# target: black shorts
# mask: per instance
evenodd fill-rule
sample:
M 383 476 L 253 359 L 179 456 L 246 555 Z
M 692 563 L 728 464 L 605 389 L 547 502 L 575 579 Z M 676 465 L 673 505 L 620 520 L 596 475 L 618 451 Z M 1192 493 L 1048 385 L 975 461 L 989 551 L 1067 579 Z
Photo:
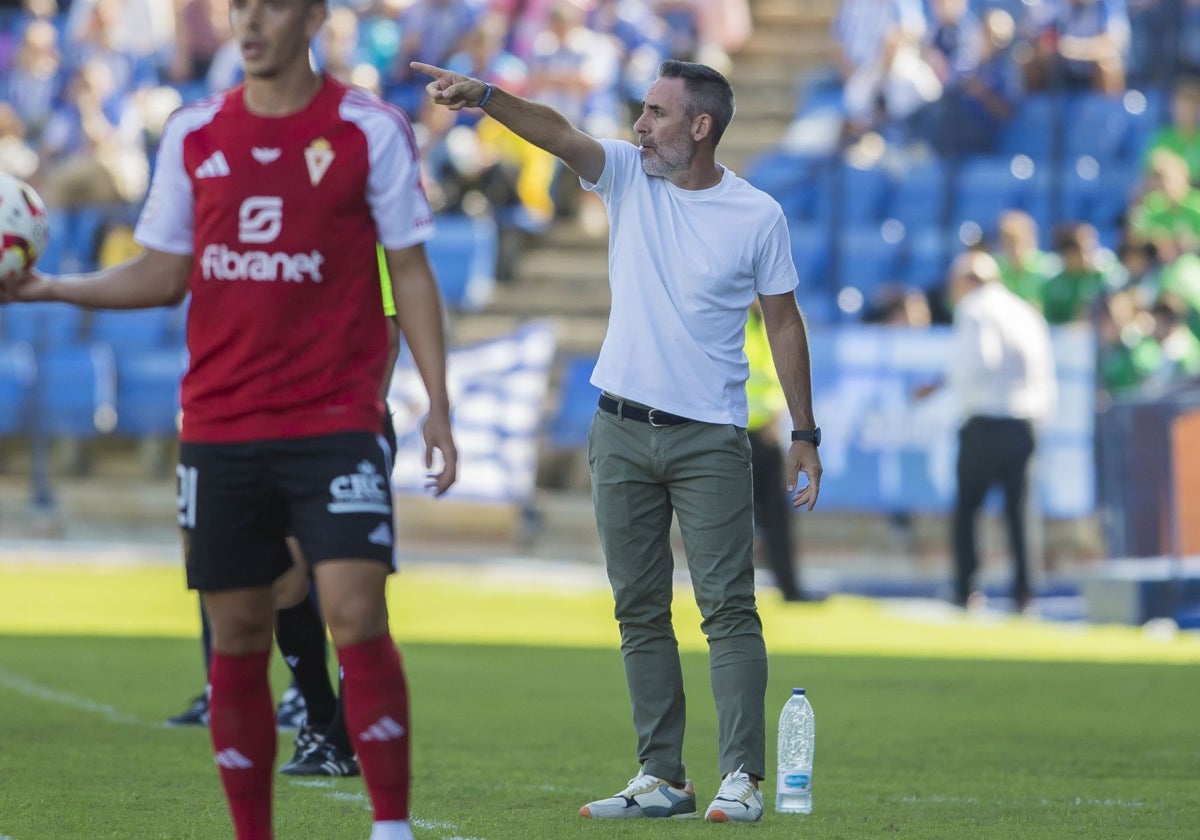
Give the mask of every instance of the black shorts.
M 394 461 L 398 446 L 397 437 L 394 424 L 394 417 L 389 406 L 384 412 L 381 432 L 389 448 L 389 458 Z
M 178 476 L 178 516 L 183 535 L 187 583 L 192 590 L 223 590 L 268 585 L 292 565 L 284 537 L 295 536 L 309 565 L 331 559 L 363 559 L 379 561 L 394 569 L 392 496 L 390 477 L 394 453 L 380 435 L 352 432 L 316 437 L 234 444 L 181 443 Z

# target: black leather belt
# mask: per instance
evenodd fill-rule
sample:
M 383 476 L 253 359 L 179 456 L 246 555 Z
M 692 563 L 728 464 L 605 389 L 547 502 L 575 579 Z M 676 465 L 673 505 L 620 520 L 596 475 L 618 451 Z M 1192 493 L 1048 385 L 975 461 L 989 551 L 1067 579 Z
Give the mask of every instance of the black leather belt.
M 682 425 L 693 421 L 688 418 L 666 412 L 660 409 L 650 408 L 634 404 L 624 400 L 620 400 L 607 394 L 602 394 L 599 399 L 599 409 L 622 418 L 648 423 L 652 426 L 658 427 Z

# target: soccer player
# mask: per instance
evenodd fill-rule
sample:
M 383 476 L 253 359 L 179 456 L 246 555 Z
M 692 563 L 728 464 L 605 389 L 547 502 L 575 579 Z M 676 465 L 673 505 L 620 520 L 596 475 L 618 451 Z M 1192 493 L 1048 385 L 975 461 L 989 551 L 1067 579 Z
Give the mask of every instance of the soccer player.
M 384 582 L 393 570 L 392 504 L 388 457 L 378 438 L 383 409 L 379 396 L 388 354 L 386 319 L 380 317 L 375 242 L 384 246 L 400 325 L 430 401 L 423 430 L 429 490 L 441 496 L 456 480 L 457 455 L 451 431 L 441 300 L 423 245 L 433 232 L 432 212 L 419 184 L 417 149 L 406 114 L 313 70 L 308 47 L 327 17 L 322 0 L 233 0 L 229 17 L 245 66 L 245 84 L 182 108 L 169 119 L 160 142 L 153 183 L 135 232 L 144 252 L 128 262 L 92 274 L 57 277 L 31 272 L 0 292 L 0 301 L 61 301 L 91 308 L 137 308 L 177 304 L 191 291 L 187 337 L 190 361 L 183 382 L 178 506 L 189 586 L 200 591 L 213 631 L 209 730 L 238 840 L 270 838 L 276 732 L 267 671 L 274 619 L 273 581 L 292 564 L 282 547 L 285 535 L 294 535 L 312 569 L 323 613 L 343 672 L 345 717 L 373 805 L 372 840 L 409 838 L 410 754 L 407 687 L 397 648 L 389 634 Z
M 594 818 L 665 817 L 696 813 L 696 795 L 682 760 L 685 707 L 681 666 L 671 616 L 673 558 L 670 543 L 671 516 L 677 518 L 709 648 L 711 681 L 718 714 L 720 787 L 704 815 L 713 822 L 752 822 L 762 818 L 763 804 L 757 783 L 765 776 L 765 700 L 767 659 L 754 590 L 751 449 L 747 434 L 747 360 L 743 349 L 748 308 L 757 298 L 793 424 L 786 468 L 787 490 L 795 489 L 801 472 L 809 478 L 792 503 L 811 509 L 817 502 L 821 472 L 818 429 L 813 416 L 807 331 L 793 293 L 798 282 L 784 216 L 779 204 L 716 162 L 715 149 L 734 112 L 734 94 L 724 75 L 704 65 L 667 60 L 647 92 L 634 129 L 640 144 L 591 138 L 554 110 L 473 78 L 418 62 L 412 65 L 435 79 L 426 88 L 434 102 L 454 110 L 473 106 L 561 160 L 604 200 L 610 219 L 609 274 L 613 302 L 607 332 L 591 382 L 603 390 L 589 433 L 588 452 L 597 525 L 614 595 L 641 769 L 622 792 L 584 805 L 580 814 Z

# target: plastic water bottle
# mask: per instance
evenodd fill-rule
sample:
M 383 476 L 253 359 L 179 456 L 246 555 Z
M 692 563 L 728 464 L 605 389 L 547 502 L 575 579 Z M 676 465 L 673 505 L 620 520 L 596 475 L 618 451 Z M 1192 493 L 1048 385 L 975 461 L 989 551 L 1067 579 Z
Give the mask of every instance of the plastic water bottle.
M 779 719 L 777 756 L 778 760 L 777 791 L 775 810 L 780 813 L 810 814 L 812 810 L 812 795 L 811 790 L 815 728 L 814 713 L 803 688 L 794 688 L 791 696 L 784 705 Z

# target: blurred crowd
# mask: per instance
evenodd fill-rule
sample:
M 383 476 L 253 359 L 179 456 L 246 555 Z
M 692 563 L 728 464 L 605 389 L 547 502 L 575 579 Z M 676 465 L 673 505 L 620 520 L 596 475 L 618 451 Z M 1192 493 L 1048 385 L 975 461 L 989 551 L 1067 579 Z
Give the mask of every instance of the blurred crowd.
M 698 60 L 728 70 L 729 54 L 745 41 L 752 27 L 747 0 L 330 0 L 330 17 L 313 48 L 314 62 L 334 77 L 368 88 L 408 111 L 417 128 L 430 198 L 438 211 L 494 214 L 501 230 L 521 244 L 578 201 L 569 179 L 559 179 L 557 162 L 475 111 L 451 112 L 426 106 L 424 80 L 409 69 L 411 59 L 451 67 L 555 106 L 584 129 L 607 136 L 621 136 L 633 122 L 630 114 L 664 57 Z M 127 227 L 146 193 L 156 140 L 168 115 L 176 107 L 237 83 L 241 75 L 240 51 L 229 35 L 229 0 L 7 0 L 0 4 L 0 168 L 31 181 L 54 210 L 106 206 L 120 227 Z M 497 267 L 503 280 L 511 262 Z
M 782 148 L 800 157 L 870 167 L 880 162 L 895 173 L 937 159 L 954 174 L 977 160 L 996 160 L 1029 182 L 1035 168 L 1082 173 L 1096 183 L 1096 173 L 1130 172 L 1126 180 L 1105 180 L 1079 210 L 1061 206 L 1053 213 L 1032 212 L 1046 200 L 1015 202 L 975 224 L 947 211 L 952 243 L 940 264 L 945 268 L 956 251 L 983 249 L 998 258 L 1007 287 L 1038 307 L 1052 326 L 1089 321 L 1096 329 L 1098 389 L 1101 405 L 1119 395 L 1158 393 L 1200 375 L 1200 71 L 1200 0 L 842 0 L 831 28 L 833 62 L 802 80 L 795 118 Z M 857 317 L 869 322 L 920 326 L 949 321 L 943 288 L 936 283 L 917 285 L 897 276 L 881 284 L 865 299 Z M 1072 134 L 1106 130 L 1118 122 L 1074 123 L 1072 115 L 1108 107 L 1121 118 L 1149 103 L 1165 103 L 1152 128 L 1106 158 L 1093 150 L 1074 158 Z M 1001 140 L 1017 114 L 1030 102 L 1047 105 L 1041 121 L 1058 120 L 1051 149 L 1017 157 Z M 1110 218 L 1090 209 L 1089 204 L 1116 203 Z M 1041 129 L 1035 119 L 1021 124 Z

